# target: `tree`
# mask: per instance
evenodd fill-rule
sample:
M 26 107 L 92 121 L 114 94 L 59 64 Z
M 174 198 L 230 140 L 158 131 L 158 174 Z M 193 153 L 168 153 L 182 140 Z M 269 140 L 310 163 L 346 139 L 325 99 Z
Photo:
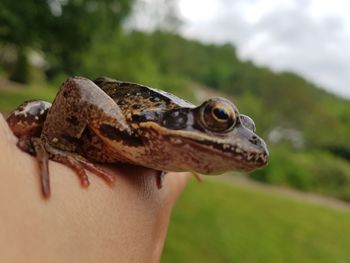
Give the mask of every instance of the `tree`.
M 14 72 L 9 72 L 11 77 L 15 80 L 27 81 L 20 72 L 16 72 L 16 69 L 25 69 L 28 65 L 26 57 L 28 48 L 43 51 L 50 66 L 49 74 L 52 75 L 62 71 L 68 74 L 72 74 L 79 65 L 79 62 L 90 44 L 96 33 L 103 30 L 106 37 L 100 41 L 107 41 L 108 34 L 119 29 L 122 21 L 130 11 L 133 1 L 123 0 L 69 0 L 65 1 L 57 0 L 36 0 L 20 1 L 2 0 L 0 3 L 0 43 L 14 47 L 17 53 L 17 63 L 25 61 L 27 65 L 19 67 L 17 65 Z

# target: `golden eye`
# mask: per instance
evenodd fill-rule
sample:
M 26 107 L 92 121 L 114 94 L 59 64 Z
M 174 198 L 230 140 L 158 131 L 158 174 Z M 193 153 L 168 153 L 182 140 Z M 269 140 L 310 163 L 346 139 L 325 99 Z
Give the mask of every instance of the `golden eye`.
M 217 98 L 210 100 L 203 105 L 202 118 L 203 126 L 209 130 L 216 132 L 227 132 L 231 130 L 234 126 L 236 122 L 236 114 L 232 104 L 228 101 L 224 100 L 220 98 Z
M 213 119 L 214 117 L 217 121 L 221 122 L 225 122 L 230 119 L 230 114 L 227 112 L 225 108 L 215 107 L 213 109 L 212 107 L 212 111 Z

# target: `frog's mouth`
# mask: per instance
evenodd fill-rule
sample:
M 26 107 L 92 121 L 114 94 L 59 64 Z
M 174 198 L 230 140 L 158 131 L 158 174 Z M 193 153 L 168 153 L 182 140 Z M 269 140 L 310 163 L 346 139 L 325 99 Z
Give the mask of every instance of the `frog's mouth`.
M 265 142 L 254 133 L 251 131 L 243 127 L 237 127 L 237 130 L 230 137 L 226 136 L 213 135 L 191 130 L 173 130 L 164 128 L 153 122 L 149 122 L 141 124 L 142 128 L 147 128 L 147 131 L 152 130 L 160 137 L 163 142 L 168 141 L 172 146 L 181 147 L 190 146 L 194 152 L 199 154 L 201 153 L 206 154 L 208 161 L 214 162 L 215 156 L 221 157 L 216 160 L 221 159 L 222 171 L 235 170 L 250 171 L 265 166 L 268 161 L 268 151 Z M 217 164 L 217 170 L 220 170 Z
M 268 153 L 265 144 L 262 140 L 264 147 L 260 150 L 250 152 L 239 147 L 239 145 L 230 145 L 218 142 L 203 140 L 197 141 L 185 139 L 182 138 L 183 143 L 190 145 L 195 150 L 199 152 L 207 152 L 208 156 L 213 156 L 215 155 L 220 156 L 224 159 L 226 159 L 228 163 L 231 163 L 235 170 L 247 171 L 251 171 L 258 168 L 264 167 L 268 162 Z

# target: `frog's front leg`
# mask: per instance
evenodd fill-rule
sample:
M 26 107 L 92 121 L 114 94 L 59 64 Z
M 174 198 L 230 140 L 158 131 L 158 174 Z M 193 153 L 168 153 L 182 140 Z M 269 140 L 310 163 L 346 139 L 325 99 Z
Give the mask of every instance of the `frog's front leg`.
M 101 125 L 105 125 L 121 132 L 131 132 L 119 107 L 109 96 L 90 80 L 80 77 L 70 78 L 64 82 L 59 91 L 46 118 L 40 138 L 50 158 L 54 160 L 62 163 L 70 167 L 76 172 L 80 179 L 83 186 L 90 185 L 85 170 L 86 169 L 101 177 L 108 183 L 112 183 L 114 179 L 111 175 L 96 167 L 83 157 L 76 153 L 77 149 L 82 141 L 80 140 L 84 130 L 88 127 L 92 130 L 99 130 Z

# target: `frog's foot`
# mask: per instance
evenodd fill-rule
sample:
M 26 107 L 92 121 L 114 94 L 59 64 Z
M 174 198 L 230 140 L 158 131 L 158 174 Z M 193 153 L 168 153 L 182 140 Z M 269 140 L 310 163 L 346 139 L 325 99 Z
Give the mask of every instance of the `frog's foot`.
M 166 173 L 165 171 L 155 171 L 157 172 L 156 177 L 156 185 L 158 189 L 161 189 L 163 186 L 163 180 Z
M 36 137 L 35 137 L 31 139 L 31 140 L 34 150 L 35 148 L 36 157 L 39 163 L 40 172 L 41 186 L 42 192 L 44 197 L 47 198 L 50 196 L 50 187 L 49 172 L 48 163 L 49 157 L 47 153 L 44 145 L 41 139 Z
M 107 184 L 112 185 L 114 182 L 115 178 L 111 175 L 102 169 L 97 167 L 83 157 L 77 154 L 63 151 L 52 147 L 49 145 L 44 143 L 41 139 L 37 137 L 25 136 L 21 136 L 18 141 L 17 146 L 22 150 L 32 155 L 35 155 L 39 163 L 40 175 L 41 187 L 43 195 L 47 199 L 50 195 L 50 184 L 49 177 L 48 160 L 51 159 L 55 161 L 59 162 L 68 166 L 77 174 L 83 187 L 87 187 L 90 183 L 87 175 L 85 169 L 95 174 L 103 179 Z
M 59 162 L 68 166 L 75 171 L 79 178 L 82 186 L 85 187 L 89 186 L 90 183 L 87 175 L 85 170 L 89 171 L 103 179 L 108 185 L 113 185 L 115 178 L 107 172 L 100 168 L 96 166 L 83 157 L 77 154 L 60 150 L 52 147 L 46 143 L 45 148 L 49 155 L 52 160 Z
M 203 183 L 203 176 L 197 173 L 193 172 L 192 173 L 193 175 L 197 181 L 201 183 L 202 181 Z
M 41 190 L 43 194 L 44 197 L 46 198 L 50 196 L 50 186 L 49 167 L 48 165 L 49 159 L 46 151 L 44 145 L 40 139 L 40 138 L 24 135 L 18 138 L 17 146 L 21 149 L 21 150 L 30 154 L 31 155 L 36 155 L 36 157 L 39 163 L 40 173 Z

